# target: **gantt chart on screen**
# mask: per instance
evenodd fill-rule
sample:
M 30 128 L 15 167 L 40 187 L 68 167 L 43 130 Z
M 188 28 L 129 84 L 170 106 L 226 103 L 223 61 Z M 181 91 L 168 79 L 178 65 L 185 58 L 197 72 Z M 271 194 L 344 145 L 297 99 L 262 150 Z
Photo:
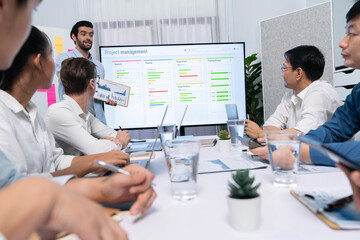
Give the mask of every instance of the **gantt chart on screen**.
M 122 128 L 131 128 L 154 127 L 160 123 L 166 105 L 170 106 L 164 123 L 178 123 L 184 108 L 188 103 L 188 109 L 182 125 L 202 125 L 226 123 L 225 103 L 237 103 L 239 118 L 245 118 L 245 100 L 244 43 L 231 43 L 227 44 L 166 45 L 144 46 L 100 47 L 101 60 L 105 69 L 105 79 L 131 86 L 129 103 L 127 108 L 118 106 L 116 107 L 105 105 L 105 113 L 108 127 L 118 128 L 119 124 Z

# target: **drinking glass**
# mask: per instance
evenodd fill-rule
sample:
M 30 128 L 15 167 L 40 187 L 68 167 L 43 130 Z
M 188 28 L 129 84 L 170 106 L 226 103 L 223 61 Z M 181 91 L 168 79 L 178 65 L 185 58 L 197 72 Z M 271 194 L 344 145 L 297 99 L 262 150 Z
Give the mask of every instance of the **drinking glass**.
M 265 135 L 271 167 L 273 172 L 274 177 L 273 182 L 274 186 L 281 187 L 296 187 L 296 178 L 295 173 L 298 169 L 300 149 L 300 142 L 298 137 L 301 133 L 294 131 L 274 131 L 272 132 L 266 132 Z
M 163 145 L 167 140 L 174 140 L 175 136 L 176 129 L 176 125 L 174 124 L 165 124 L 160 127 L 160 125 L 157 126 L 159 132 L 161 144 Z
M 244 125 L 245 121 L 243 120 L 228 120 L 227 123 L 228 128 L 231 138 L 231 142 L 234 147 L 240 146 L 241 142 L 239 141 L 243 138 L 244 132 Z
M 166 141 L 164 145 L 165 155 L 167 163 L 169 176 L 171 181 L 172 193 L 173 198 L 180 200 L 190 200 L 196 198 L 197 194 L 196 183 L 198 168 L 199 155 L 200 147 L 200 141 L 195 139 L 187 140 L 181 140 L 170 140 Z

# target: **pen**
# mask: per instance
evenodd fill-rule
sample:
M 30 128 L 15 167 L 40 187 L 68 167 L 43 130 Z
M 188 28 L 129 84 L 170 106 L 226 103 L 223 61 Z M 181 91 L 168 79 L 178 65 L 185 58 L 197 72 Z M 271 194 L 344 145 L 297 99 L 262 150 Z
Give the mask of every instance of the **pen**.
M 100 160 L 95 160 L 96 163 L 106 169 L 110 171 L 118 173 L 122 173 L 126 175 L 130 175 L 130 173 L 129 172 L 122 169 L 118 167 Z M 150 184 L 153 186 L 156 186 L 155 183 Z
M 326 211 L 330 211 L 338 209 L 345 207 L 345 206 L 353 201 L 353 196 L 351 195 L 346 197 L 345 197 L 332 202 L 328 204 L 327 208 L 323 209 Z
M 130 175 L 130 173 L 120 168 L 113 165 L 112 165 L 100 160 L 95 160 L 96 163 L 104 168 L 113 172 L 116 172 L 121 173 L 126 175 Z
M 123 131 L 122 127 L 119 125 L 119 130 Z
M 247 115 L 247 119 L 250 120 L 249 115 L 248 113 Z

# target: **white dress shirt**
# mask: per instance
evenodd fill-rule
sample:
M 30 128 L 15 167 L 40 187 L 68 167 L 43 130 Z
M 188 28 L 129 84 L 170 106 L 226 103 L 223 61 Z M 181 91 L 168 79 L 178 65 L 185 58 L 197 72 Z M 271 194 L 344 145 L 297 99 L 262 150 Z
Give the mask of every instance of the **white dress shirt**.
M 47 128 L 43 120 L 37 112 L 36 106 L 30 101 L 26 108 L 26 109 L 13 97 L 4 91 L 0 90 L 0 149 L 14 165 L 20 174 L 31 175 L 41 175 L 47 177 L 51 177 L 50 172 L 66 168 L 70 166 L 74 156 L 69 156 L 63 155 L 63 150 L 55 147 L 55 140 L 51 133 Z
M 74 99 L 64 94 L 64 100 L 49 107 L 45 116 L 45 122 L 55 138 L 57 145 L 63 149 L 65 153 L 78 156 L 84 154 L 86 155 L 107 152 L 113 149 L 121 149 L 113 142 L 101 138 L 110 137 L 116 137 L 117 133 L 115 130 L 105 125 L 96 118 L 88 111 L 84 112 Z
M 316 128 L 331 118 L 335 110 L 342 104 L 335 89 L 328 83 L 323 81 L 318 80 L 313 82 L 299 93 L 296 95 L 292 92 L 287 92 L 283 97 L 275 112 L 273 113 L 265 123 L 264 126 L 273 126 L 282 129 L 294 128 L 304 133 Z

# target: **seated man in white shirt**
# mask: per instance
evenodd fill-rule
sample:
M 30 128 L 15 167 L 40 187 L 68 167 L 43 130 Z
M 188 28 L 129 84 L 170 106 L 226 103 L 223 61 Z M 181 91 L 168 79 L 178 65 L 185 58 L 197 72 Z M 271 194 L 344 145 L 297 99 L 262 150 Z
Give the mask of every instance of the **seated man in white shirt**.
M 245 125 L 245 130 L 248 137 L 255 138 L 264 137 L 264 133 L 268 131 L 289 130 L 293 130 L 306 133 L 310 130 L 318 127 L 331 118 L 335 110 L 342 104 L 334 88 L 326 82 L 318 80 L 322 75 L 324 70 L 325 60 L 323 55 L 319 49 L 314 46 L 301 45 L 288 51 L 284 55 L 285 61 L 281 69 L 283 73 L 284 83 L 285 87 L 294 90 L 285 94 L 282 99 L 276 110 L 265 123 L 263 130 L 254 122 L 247 119 Z
M 96 71 L 95 64 L 84 58 L 70 58 L 63 61 L 60 74 L 66 95 L 62 101 L 50 106 L 45 116 L 45 122 L 55 138 L 57 145 L 63 149 L 65 154 L 69 154 L 77 156 L 84 154 L 85 155 L 107 152 L 111 150 L 126 147 L 130 139 L 130 136 L 127 131 L 117 131 L 105 125 L 86 110 L 89 103 L 95 94 L 96 86 Z

